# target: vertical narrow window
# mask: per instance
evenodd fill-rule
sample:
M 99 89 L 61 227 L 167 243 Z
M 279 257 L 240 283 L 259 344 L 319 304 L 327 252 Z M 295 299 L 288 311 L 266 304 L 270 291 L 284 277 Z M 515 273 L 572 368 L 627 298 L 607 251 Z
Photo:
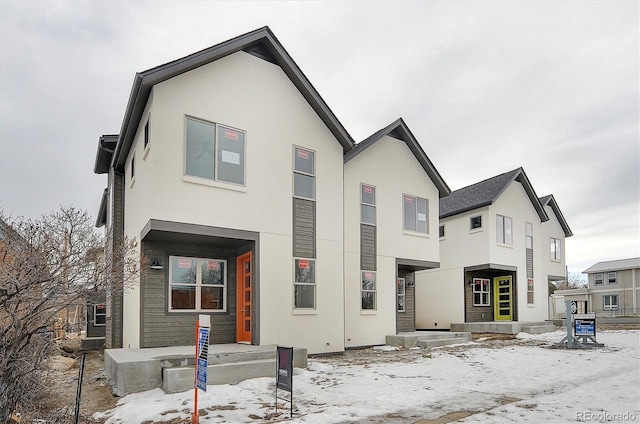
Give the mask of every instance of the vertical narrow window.
M 315 152 L 298 147 L 294 147 L 294 196 L 312 200 L 315 200 Z
M 405 291 L 406 287 L 404 278 L 398 278 L 397 281 L 397 311 L 400 312 L 404 312 L 406 311 L 405 300 Z
M 553 238 L 550 238 L 550 248 L 551 260 L 556 261 L 561 261 L 562 256 L 561 249 L 561 240 L 556 238 L 551 237 Z
M 295 259 L 294 294 L 294 308 L 299 309 L 314 309 L 316 306 L 316 285 L 315 260 L 311 259 Z
M 533 278 L 528 278 L 527 281 L 527 303 L 530 304 L 534 304 L 534 282 Z
M 489 294 L 490 280 L 481 278 L 473 278 L 473 306 L 490 306 L 490 298 Z
M 146 124 L 145 122 L 144 133 L 144 146 L 145 150 L 148 146 L 149 144 L 149 120 L 147 120 Z
M 372 271 L 361 271 L 361 306 L 362 310 L 376 310 L 376 272 Z
M 361 184 L 361 223 L 371 225 L 376 225 L 376 208 L 375 191 L 375 187 L 365 184 Z
M 512 245 L 513 241 L 512 230 L 512 218 L 501 215 L 496 215 L 496 237 L 497 243 L 507 245 Z
M 526 249 L 533 249 L 533 227 L 532 223 L 526 221 L 525 226 Z
M 594 275 L 594 281 L 595 285 L 602 285 L 604 280 L 603 275 L 604 274 L 600 273 Z
M 421 233 L 428 234 L 428 200 L 405 194 L 403 197 L 403 229 L 406 230 L 413 231 Z
M 479 216 L 474 216 L 470 217 L 470 230 L 478 229 L 482 228 L 482 215 L 477 215 Z
M 613 284 L 617 283 L 617 272 L 609 272 L 608 275 L 608 284 Z

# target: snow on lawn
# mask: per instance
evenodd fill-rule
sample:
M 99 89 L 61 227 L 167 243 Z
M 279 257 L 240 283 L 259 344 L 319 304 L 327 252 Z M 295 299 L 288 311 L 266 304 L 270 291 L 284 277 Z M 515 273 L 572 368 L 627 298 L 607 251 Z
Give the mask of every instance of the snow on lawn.
M 198 407 L 207 413 L 201 415 L 200 423 L 241 423 L 252 422 L 285 421 L 297 423 L 336 423 L 374 419 L 380 422 L 413 422 L 423 419 L 433 419 L 452 412 L 467 411 L 473 413 L 460 422 L 492 422 L 496 423 L 602 421 L 601 418 L 633 418 L 640 423 L 640 330 L 599 332 L 598 341 L 606 347 L 590 350 L 549 349 L 551 345 L 560 341 L 566 334 L 562 331 L 538 335 L 519 334 L 515 341 L 492 344 L 487 342 L 427 351 L 411 350 L 397 351 L 378 349 L 370 357 L 376 362 L 349 361 L 347 356 L 311 360 L 307 370 L 296 369 L 294 380 L 294 418 L 290 421 L 288 409 L 281 416 L 274 417 L 274 378 L 260 378 L 245 381 L 237 385 L 209 386 L 207 393 L 200 392 Z M 95 414 L 95 418 L 107 418 L 107 423 L 141 423 L 145 421 L 168 421 L 178 418 L 188 418 L 193 408 L 193 390 L 169 395 L 158 389 L 123 397 L 113 410 Z

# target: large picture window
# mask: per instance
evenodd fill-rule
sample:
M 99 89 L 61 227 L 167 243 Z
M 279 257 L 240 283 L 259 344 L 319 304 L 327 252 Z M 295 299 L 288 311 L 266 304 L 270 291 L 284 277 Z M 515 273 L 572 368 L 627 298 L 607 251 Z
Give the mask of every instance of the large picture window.
M 403 229 L 406 230 L 413 231 L 421 233 L 428 234 L 428 200 L 405 194 L 403 197 L 403 212 L 404 216 L 403 223 Z
M 203 121 L 192 118 L 186 118 L 186 160 L 185 173 L 189 175 L 229 183 L 244 185 L 245 181 L 245 132 L 218 124 Z
M 561 240 L 557 238 L 551 238 L 550 241 L 550 250 L 551 260 L 556 261 L 561 261 L 562 256 L 561 255 Z
M 372 271 L 361 271 L 361 306 L 362 310 L 376 310 L 377 307 L 376 302 L 376 272 Z
M 490 306 L 490 279 L 474 278 L 473 281 L 473 298 L 474 306 Z
M 296 258 L 294 261 L 295 263 L 294 290 L 294 308 L 299 309 L 314 309 L 316 306 L 316 281 L 315 260 L 309 259 Z
M 310 150 L 298 147 L 294 147 L 294 182 L 294 196 L 311 200 L 315 200 L 315 152 Z
M 498 244 L 510 245 L 514 244 L 513 243 L 512 222 L 512 218 L 501 215 L 496 215 L 496 239 Z
M 376 225 L 376 206 L 375 191 L 375 187 L 365 184 L 361 184 L 361 223 L 371 225 Z
M 170 303 L 169 307 L 171 311 L 226 311 L 225 297 L 226 285 L 226 261 L 215 259 L 180 257 L 170 257 Z

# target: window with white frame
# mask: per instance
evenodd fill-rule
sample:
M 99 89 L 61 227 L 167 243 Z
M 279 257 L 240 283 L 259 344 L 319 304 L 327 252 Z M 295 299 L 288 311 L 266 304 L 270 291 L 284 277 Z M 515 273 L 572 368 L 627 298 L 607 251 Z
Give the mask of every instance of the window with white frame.
M 375 191 L 375 187 L 365 184 L 361 184 L 361 223 L 371 225 L 376 225 L 376 206 Z
M 528 249 L 533 249 L 533 224 L 529 222 L 525 222 L 525 247 Z
M 562 256 L 561 247 L 561 240 L 557 238 L 552 237 L 550 240 L 550 250 L 551 260 L 556 261 L 561 261 Z
M 404 216 L 403 229 L 420 233 L 428 234 L 428 200 L 414 196 L 404 194 L 403 197 L 403 208 Z
M 376 302 L 376 272 L 372 271 L 361 271 L 361 310 L 376 310 L 377 307 Z
M 297 197 L 311 200 L 315 200 L 315 152 L 304 148 L 294 146 L 294 179 L 293 183 L 294 187 L 294 197 Z
M 186 143 L 185 174 L 217 181 L 241 185 L 245 185 L 245 132 L 230 127 L 193 118 L 186 117 Z
M 618 297 L 617 293 L 612 295 L 603 295 L 603 309 L 606 310 L 617 310 L 618 308 Z
M 403 278 L 398 278 L 397 281 L 397 311 L 400 312 L 405 312 L 406 310 L 405 300 L 406 296 L 405 292 L 406 288 L 405 279 Z
M 527 303 L 530 304 L 534 304 L 534 279 L 532 278 L 528 278 L 527 281 Z
M 474 278 L 473 281 L 473 306 L 490 306 L 490 279 Z
M 482 215 L 476 215 L 478 216 L 474 216 L 470 217 L 470 230 L 481 229 L 482 227 Z
M 511 245 L 513 244 L 512 219 L 513 218 L 501 215 L 496 215 L 496 239 L 498 244 Z
M 445 226 L 444 224 L 439 226 L 439 236 L 440 238 L 444 238 L 446 234 L 445 231 Z
M 616 284 L 617 282 L 617 272 L 608 272 L 608 284 Z
M 316 305 L 316 283 L 315 260 L 302 258 L 295 258 L 294 263 L 294 308 L 299 309 L 315 309 Z
M 226 300 L 227 277 L 226 272 L 227 264 L 225 260 L 203 258 L 181 257 L 170 256 L 169 284 L 170 288 L 169 305 L 169 311 L 226 311 Z
M 603 274 L 601 273 L 599 273 L 594 275 L 594 284 L 597 285 L 602 285 L 604 281 Z

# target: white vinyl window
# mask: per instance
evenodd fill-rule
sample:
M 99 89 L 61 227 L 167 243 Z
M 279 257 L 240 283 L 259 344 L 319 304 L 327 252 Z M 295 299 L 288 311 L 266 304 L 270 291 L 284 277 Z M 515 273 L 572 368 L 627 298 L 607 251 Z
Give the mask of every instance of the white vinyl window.
M 490 306 L 490 279 L 474 278 L 473 281 L 473 306 Z
M 513 244 L 512 219 L 513 218 L 501 215 L 496 215 L 496 239 L 498 244 L 511 245 Z
M 169 299 L 169 311 L 226 311 L 226 294 L 227 280 L 226 269 L 227 265 L 226 260 L 186 257 L 169 257 L 170 264 L 169 277 L 170 294 Z
M 294 146 L 294 173 L 293 175 L 294 197 L 297 197 L 311 200 L 315 200 L 315 183 L 316 185 L 315 176 L 315 152 L 304 148 Z
M 315 309 L 316 305 L 316 279 L 315 260 L 304 258 L 294 258 L 294 308 L 299 309 Z
M 186 144 L 185 171 L 187 175 L 205 178 L 211 180 L 241 185 L 245 185 L 245 132 L 223 125 L 186 117 Z
M 403 196 L 403 212 L 404 216 L 403 223 L 403 229 L 420 233 L 428 234 L 428 200 L 405 194 Z
M 397 281 L 397 311 L 400 312 L 405 312 L 406 310 L 406 306 L 405 302 L 406 298 L 406 291 L 405 293 L 406 288 L 405 279 L 403 278 L 398 278 Z
M 616 294 L 612 295 L 604 295 L 603 298 L 603 309 L 606 310 L 617 310 L 619 306 L 618 303 L 618 296 L 619 295 Z
M 552 237 L 550 240 L 550 250 L 551 260 L 556 261 L 561 261 L 562 256 L 561 247 L 561 240 L 557 238 Z
M 377 306 L 376 301 L 377 290 L 376 292 L 376 272 L 372 271 L 361 271 L 361 310 L 376 310 Z
M 617 272 L 609 272 L 608 275 L 608 284 L 616 284 L 617 282 Z
M 365 184 L 361 184 L 361 223 L 371 225 L 376 225 L 376 208 L 375 187 Z

